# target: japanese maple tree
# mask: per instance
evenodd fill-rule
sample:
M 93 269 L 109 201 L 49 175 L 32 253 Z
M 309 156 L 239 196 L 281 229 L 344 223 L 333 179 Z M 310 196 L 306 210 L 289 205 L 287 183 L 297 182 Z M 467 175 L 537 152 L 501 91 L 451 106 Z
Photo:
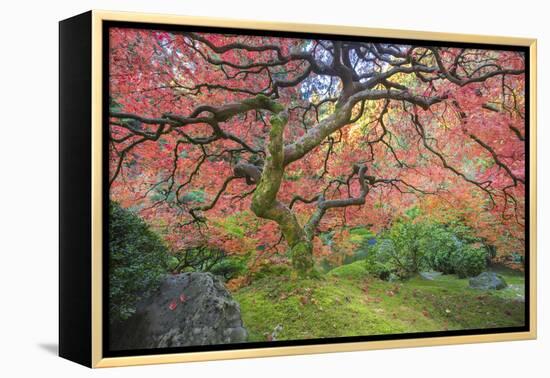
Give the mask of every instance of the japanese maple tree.
M 354 40 L 305 39 L 120 28 L 110 30 L 110 195 L 124 206 L 134 206 L 157 227 L 166 229 L 165 238 L 177 248 L 207 239 L 232 250 L 255 248 L 258 241 L 273 245 L 282 242 L 297 270 L 307 271 L 312 267 L 314 254 L 324 253 L 316 235 L 321 231 L 368 223 L 374 229 L 386 227 L 401 210 L 416 204 L 435 218 L 445 220 L 451 210 L 473 227 L 478 227 L 485 238 L 495 245 L 504 231 L 519 245 L 523 242 L 525 210 L 525 57 L 522 52 L 474 48 L 400 44 Z M 236 239 L 214 227 L 234 214 L 240 214 L 248 223 L 245 238 Z

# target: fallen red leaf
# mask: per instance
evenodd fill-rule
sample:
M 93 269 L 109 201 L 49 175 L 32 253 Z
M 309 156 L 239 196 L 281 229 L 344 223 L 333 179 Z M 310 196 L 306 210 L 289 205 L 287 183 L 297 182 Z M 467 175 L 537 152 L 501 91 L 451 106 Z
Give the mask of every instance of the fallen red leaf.
M 173 311 L 177 306 L 177 302 L 178 301 L 174 300 L 172 301 L 171 301 L 168 307 L 169 307 L 169 309 Z

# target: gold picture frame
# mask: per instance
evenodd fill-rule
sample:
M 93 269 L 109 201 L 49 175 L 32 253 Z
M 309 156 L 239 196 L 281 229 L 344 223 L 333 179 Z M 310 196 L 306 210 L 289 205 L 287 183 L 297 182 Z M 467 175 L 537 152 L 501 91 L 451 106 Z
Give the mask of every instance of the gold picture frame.
M 537 196 L 536 165 L 536 81 L 537 43 L 535 39 L 413 31 L 346 26 L 266 22 L 153 14 L 117 12 L 93 10 L 81 16 L 85 21 L 74 18 L 61 22 L 61 75 L 65 75 L 63 59 L 71 48 L 75 49 L 77 43 L 65 35 L 83 29 L 89 37 L 89 82 L 90 98 L 89 109 L 90 128 L 83 137 L 90 142 L 91 164 L 89 172 L 90 198 L 88 203 L 90 219 L 88 226 L 90 245 L 84 244 L 80 248 L 90 252 L 83 261 L 73 261 L 61 243 L 60 296 L 60 355 L 93 368 L 151 364 L 276 356 L 411 347 L 535 339 L 537 334 L 537 322 L 536 237 L 536 200 Z M 286 32 L 315 33 L 348 36 L 389 38 L 482 44 L 492 44 L 527 47 L 529 52 L 529 98 L 530 104 L 528 117 L 530 130 L 529 155 L 529 262 L 529 302 L 529 330 L 522 332 L 467 335 L 323 344 L 193 352 L 116 357 L 104 357 L 102 348 L 103 310 L 103 230 L 104 173 L 105 166 L 103 158 L 103 78 L 104 46 L 103 23 L 109 21 L 193 26 Z M 68 270 L 75 272 L 89 272 L 83 279 L 89 279 L 90 294 L 84 294 L 84 311 L 89 311 L 90 315 L 75 326 L 73 319 L 79 315 L 72 307 L 76 304 L 73 299 L 62 299 L 73 295 L 69 286 L 76 285 Z M 73 351 L 77 342 L 74 333 L 80 329 L 87 335 L 82 340 L 91 345 L 80 352 Z M 61 94 L 61 112 L 74 101 Z M 68 220 L 61 229 L 61 239 L 66 238 L 71 226 Z M 70 200 L 78 200 L 75 194 Z M 64 157 L 62 150 L 62 164 Z

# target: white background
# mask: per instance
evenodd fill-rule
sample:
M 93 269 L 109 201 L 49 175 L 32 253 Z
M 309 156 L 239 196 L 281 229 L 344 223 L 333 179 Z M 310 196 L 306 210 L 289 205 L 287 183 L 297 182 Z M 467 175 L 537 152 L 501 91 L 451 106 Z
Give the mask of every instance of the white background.
M 8 377 L 45 375 L 55 377 L 99 376 L 104 377 L 196 376 L 285 377 L 371 376 L 376 377 L 468 377 L 487 376 L 506 377 L 517 376 L 541 377 L 550 375 L 550 332 L 546 315 L 549 279 L 546 273 L 549 263 L 547 252 L 550 239 L 545 237 L 549 226 L 549 130 L 547 126 L 549 114 L 550 21 L 543 1 L 469 1 L 368 1 L 334 0 L 329 2 L 290 0 L 257 0 L 249 2 L 236 0 L 183 0 L 73 1 L 69 2 L 6 0 L 0 4 L 0 220 L 0 376 Z M 539 269 L 538 294 L 539 340 L 533 341 L 376 351 L 125 368 L 92 371 L 57 357 L 58 171 L 58 21 L 92 8 L 277 21 L 319 23 L 538 38 L 539 138 L 539 212 Z

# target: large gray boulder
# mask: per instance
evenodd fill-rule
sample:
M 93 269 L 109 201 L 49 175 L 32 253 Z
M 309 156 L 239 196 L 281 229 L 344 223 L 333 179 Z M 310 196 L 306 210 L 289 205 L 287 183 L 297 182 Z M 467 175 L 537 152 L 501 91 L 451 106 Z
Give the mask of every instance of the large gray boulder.
M 143 349 L 155 348 L 221 344 L 245 342 L 247 338 L 247 332 L 243 325 L 241 317 L 239 304 L 233 299 L 219 278 L 209 273 L 190 272 L 166 277 L 157 291 L 153 295 L 139 303 L 135 314 L 125 322 L 113 326 L 110 339 L 111 350 Z
M 469 286 L 474 289 L 491 290 L 498 290 L 503 289 L 507 287 L 505 280 L 499 275 L 493 272 L 483 272 L 477 276 L 469 279 Z

